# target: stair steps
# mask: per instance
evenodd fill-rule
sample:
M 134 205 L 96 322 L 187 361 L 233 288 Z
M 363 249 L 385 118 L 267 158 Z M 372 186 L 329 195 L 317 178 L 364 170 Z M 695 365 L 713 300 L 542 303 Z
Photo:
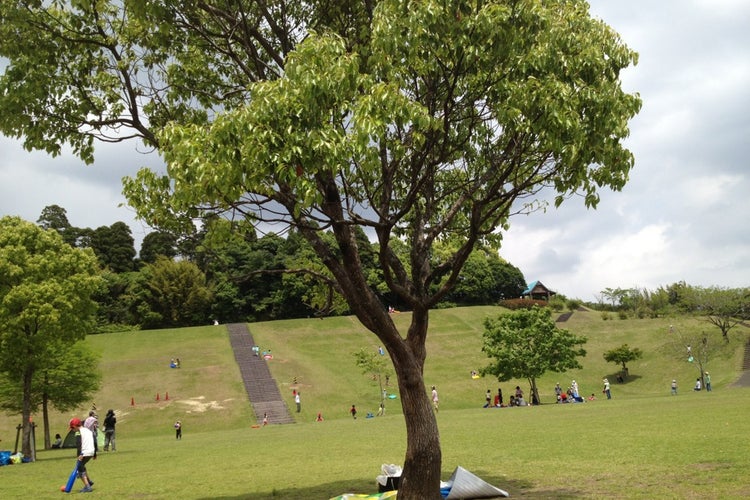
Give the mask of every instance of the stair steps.
M 260 356 L 255 355 L 252 348 L 255 344 L 252 336 L 246 324 L 242 323 L 227 324 L 230 342 L 247 394 L 256 416 L 257 422 L 262 423 L 264 414 L 268 416 L 268 424 L 285 424 L 296 423 L 282 397 L 275 380 L 271 374 L 266 361 Z

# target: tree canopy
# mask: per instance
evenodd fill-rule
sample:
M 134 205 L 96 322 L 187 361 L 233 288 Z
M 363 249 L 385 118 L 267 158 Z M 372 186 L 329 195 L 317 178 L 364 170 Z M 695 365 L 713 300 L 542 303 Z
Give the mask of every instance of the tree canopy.
M 643 355 L 642 349 L 636 348 L 630 348 L 627 343 L 623 345 L 605 352 L 603 355 L 605 361 L 621 365 L 624 376 L 629 375 L 629 370 L 626 363 L 640 359 Z
M 691 301 L 697 312 L 705 317 L 708 322 L 719 328 L 725 341 L 729 341 L 728 336 L 729 331 L 746 319 L 750 313 L 750 289 L 736 289 L 717 287 L 692 287 Z
M 57 154 L 66 142 L 86 162 L 93 159 L 93 137 L 116 141 L 134 135 L 158 150 L 168 165 L 165 176 L 146 169 L 124 183 L 126 195 L 141 217 L 157 228 L 191 230 L 196 218 L 218 215 L 265 225 L 292 226 L 306 240 L 354 314 L 378 337 L 395 363 L 407 431 L 407 448 L 400 490 L 406 498 L 438 498 L 441 463 L 439 432 L 422 377 L 430 309 L 449 294 L 476 244 L 498 247 L 511 215 L 539 208 L 538 192 L 547 186 L 556 193 L 555 204 L 578 194 L 589 208 L 598 205 L 600 188 L 622 189 L 634 160 L 624 145 L 629 120 L 640 110 L 640 99 L 621 90 L 620 71 L 636 62 L 636 56 L 605 23 L 590 16 L 587 2 L 541 3 L 533 0 L 315 1 L 118 2 L 31 3 L 2 0 L 2 53 L 10 62 L 0 81 L 0 132 L 24 138 L 25 146 Z M 407 332 L 399 333 L 364 272 L 357 225 L 375 241 L 383 286 L 414 312 Z M 440 243 L 452 250 L 436 255 L 432 250 Z

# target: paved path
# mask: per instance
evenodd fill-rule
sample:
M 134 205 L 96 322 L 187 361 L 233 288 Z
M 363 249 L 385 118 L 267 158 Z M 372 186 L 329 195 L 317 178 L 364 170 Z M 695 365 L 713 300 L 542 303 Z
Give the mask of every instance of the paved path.
M 262 422 L 264 413 L 268 415 L 269 424 L 286 424 L 295 422 L 288 409 L 281 395 L 275 380 L 272 376 L 266 362 L 261 356 L 257 356 L 253 353 L 252 348 L 254 341 L 246 323 L 235 323 L 227 325 L 231 345 L 251 404 L 256 415 L 258 423 Z
M 734 386 L 743 387 L 750 387 L 750 340 L 746 343 L 745 348 L 743 366 L 743 371 L 741 375 L 738 380 L 733 383 Z M 748 325 L 743 324 L 744 327 Z

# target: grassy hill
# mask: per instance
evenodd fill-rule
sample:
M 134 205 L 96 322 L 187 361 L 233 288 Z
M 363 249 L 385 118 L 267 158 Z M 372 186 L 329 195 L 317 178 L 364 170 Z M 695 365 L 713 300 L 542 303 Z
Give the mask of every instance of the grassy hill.
M 257 342 L 275 356 L 269 364 L 291 409 L 294 377 L 303 400 L 297 424 L 253 429 L 254 420 L 223 326 L 97 335 L 86 339 L 101 356 L 104 384 L 95 401 L 101 415 L 110 407 L 118 412 L 118 453 L 104 455 L 90 466 L 99 498 L 327 498 L 345 492 L 371 492 L 381 463 L 402 463 L 405 444 L 404 427 L 398 399 L 389 404 L 386 417 L 353 422 L 346 410 L 355 402 L 362 413 L 377 409 L 379 388 L 356 368 L 352 353 L 363 347 L 377 349 L 376 338 L 351 317 L 253 323 L 249 326 Z M 604 361 L 602 353 L 625 342 L 644 351 L 644 358 L 629 365 L 632 377 L 623 384 L 613 384 L 613 401 L 571 405 L 548 404 L 529 410 L 481 410 L 486 389 L 497 390 L 497 380 L 472 380 L 468 373 L 487 362 L 480 350 L 483 318 L 503 312 L 494 306 L 433 311 L 424 379 L 440 389 L 441 409 L 438 419 L 443 450 L 443 470 L 445 478 L 459 464 L 517 496 L 529 498 L 684 498 L 689 497 L 738 498 L 749 493 L 746 481 L 750 468 L 744 437 L 750 431 L 748 390 L 729 387 L 738 376 L 748 329 L 737 328 L 708 363 L 715 392 L 694 394 L 691 389 L 698 372 L 669 332 L 670 323 L 684 333 L 705 331 L 712 340 L 721 336 L 706 323 L 694 318 L 603 320 L 599 313 L 577 311 L 562 327 L 589 338 L 582 371 L 547 375 L 540 381 L 543 403 L 551 403 L 554 382 L 566 385 L 575 377 L 583 392 L 599 392 L 603 375 L 613 379 L 619 368 Z M 70 471 L 70 450 L 41 451 L 35 464 L 0 468 L 0 492 L 11 497 L 59 498 L 58 487 Z M 0 416 L 0 449 L 13 449 L 17 416 Z M 68 418 L 88 412 L 88 405 L 73 414 L 51 414 L 52 432 L 64 432 Z M 184 422 L 184 440 L 175 442 L 172 424 L 177 418 Z M 669 396 L 669 383 L 673 377 L 680 381 L 680 397 Z M 526 380 L 499 383 L 506 394 L 517 384 L 527 388 Z M 403 331 L 410 320 L 407 312 L 393 316 Z M 181 357 L 181 369 L 169 369 L 169 360 Z M 327 420 L 322 425 L 312 421 L 319 410 Z
M 542 402 L 553 403 L 555 382 L 567 387 L 573 379 L 577 380 L 582 394 L 601 393 L 602 377 L 608 377 L 613 383 L 613 393 L 619 397 L 651 395 L 669 395 L 669 384 L 674 377 L 683 390 L 691 389 L 699 373 L 698 364 L 688 362 L 685 348 L 670 330 L 670 324 L 684 335 L 704 331 L 719 350 L 707 365 L 714 387 L 731 383 L 738 377 L 748 330 L 740 328 L 733 331 L 727 345 L 707 323 L 695 318 L 679 318 L 604 320 L 598 312 L 578 311 L 559 327 L 587 337 L 587 356 L 581 362 L 583 369 L 560 374 L 548 373 L 539 382 Z M 249 325 L 257 343 L 271 348 L 275 358 L 269 365 L 283 392 L 291 398 L 292 383 L 296 377 L 310 413 L 317 409 L 332 417 L 345 416 L 349 404 L 355 403 L 373 411 L 377 406 L 378 390 L 374 382 L 369 381 L 356 369 L 351 353 L 362 347 L 377 350 L 377 339 L 366 331 L 352 317 L 317 320 L 260 323 Z M 481 351 L 484 318 L 502 313 L 503 309 L 495 307 L 474 307 L 439 310 L 432 313 L 427 347 L 428 357 L 425 368 L 426 385 L 438 385 L 443 410 L 473 408 L 483 404 L 486 389 L 496 392 L 498 385 L 506 396 L 517 385 L 528 391 L 527 380 L 514 380 L 500 383 L 490 378 L 471 380 L 470 371 L 484 366 L 489 361 Z M 603 353 L 624 343 L 640 348 L 645 354 L 642 359 L 629 364 L 630 377 L 622 384 L 615 383 L 619 367 L 604 360 Z M 393 317 L 404 332 L 410 319 L 408 312 Z M 387 411 L 400 411 L 397 405 L 391 404 Z
M 86 340 L 101 357 L 104 384 L 93 401 L 102 416 L 108 408 L 115 408 L 123 432 L 146 435 L 163 433 L 177 418 L 183 421 L 186 429 L 231 428 L 255 423 L 255 416 L 249 406 L 224 326 L 207 326 L 172 330 L 141 331 L 91 336 Z M 539 380 L 542 403 L 554 402 L 553 387 L 559 381 L 564 388 L 575 378 L 583 394 L 600 393 L 603 376 L 614 382 L 619 367 L 603 360 L 603 352 L 625 343 L 643 350 L 644 358 L 629 364 L 630 376 L 624 384 L 613 383 L 613 397 L 655 397 L 669 395 L 669 382 L 677 378 L 682 391 L 688 391 L 699 374 L 697 364 L 687 362 L 683 349 L 669 328 L 671 324 L 682 333 L 705 332 L 720 349 L 708 362 L 714 388 L 724 387 L 738 378 L 748 329 L 741 326 L 730 332 L 730 342 L 726 345 L 711 325 L 693 317 L 648 319 L 604 320 L 598 312 L 577 310 L 569 320 L 557 326 L 588 338 L 583 369 L 561 374 L 549 373 Z M 377 350 L 379 342 L 353 316 L 254 323 L 249 325 L 256 342 L 275 356 L 268 364 L 289 407 L 293 409 L 292 389 L 301 391 L 302 409 L 297 421 L 313 420 L 319 411 L 326 419 L 349 418 L 349 406 L 355 403 L 362 413 L 378 410 L 379 387 L 356 367 L 353 353 L 361 348 Z M 505 396 L 517 385 L 528 391 L 527 380 L 501 382 L 487 378 L 472 380 L 469 374 L 488 362 L 481 350 L 484 318 L 502 313 L 504 309 L 490 306 L 437 310 L 432 313 L 425 370 L 425 384 L 438 386 L 442 410 L 477 408 L 483 404 L 485 390 L 501 387 Z M 4 415 L 0 417 L 0 438 L 6 444 L 14 440 L 18 417 Z M 87 413 L 89 405 L 72 414 L 51 414 L 51 431 L 65 433 L 67 419 Z M 393 317 L 402 332 L 408 327 L 409 313 L 397 313 Z M 388 401 L 387 414 L 401 414 L 398 399 Z M 170 358 L 181 358 L 181 369 L 169 369 Z M 397 395 L 396 377 L 392 377 L 388 392 Z M 127 423 L 137 419 L 137 426 Z

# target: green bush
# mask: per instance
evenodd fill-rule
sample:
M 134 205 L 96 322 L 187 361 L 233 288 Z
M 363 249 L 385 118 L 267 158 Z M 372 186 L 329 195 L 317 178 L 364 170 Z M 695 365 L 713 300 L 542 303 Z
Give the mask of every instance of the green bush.
M 506 300 L 500 301 L 499 305 L 506 308 L 511 310 L 526 309 L 530 309 L 535 306 L 544 307 L 548 307 L 549 303 L 545 300 L 529 299 L 508 299 Z
M 550 299 L 549 303 L 549 307 L 555 312 L 562 312 L 565 307 L 565 300 L 561 297 L 555 296 Z
M 569 299 L 565 302 L 567 307 L 570 311 L 574 311 L 578 309 L 581 305 L 581 301 L 576 299 Z

